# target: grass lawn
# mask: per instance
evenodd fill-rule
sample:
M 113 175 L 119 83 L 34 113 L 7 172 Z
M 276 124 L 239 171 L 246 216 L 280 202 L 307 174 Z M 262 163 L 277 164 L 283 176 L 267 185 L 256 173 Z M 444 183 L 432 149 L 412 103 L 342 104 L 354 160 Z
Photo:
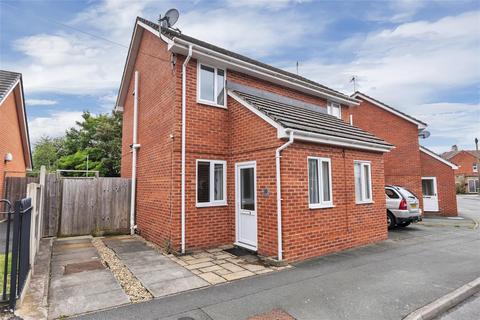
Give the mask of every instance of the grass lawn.
M 0 295 L 3 289 L 4 272 L 5 264 L 5 254 L 1 253 L 3 254 L 0 254 Z M 10 273 L 11 267 L 11 253 L 9 253 L 8 276 Z M 9 289 L 10 278 L 9 276 L 7 278 L 7 293 Z

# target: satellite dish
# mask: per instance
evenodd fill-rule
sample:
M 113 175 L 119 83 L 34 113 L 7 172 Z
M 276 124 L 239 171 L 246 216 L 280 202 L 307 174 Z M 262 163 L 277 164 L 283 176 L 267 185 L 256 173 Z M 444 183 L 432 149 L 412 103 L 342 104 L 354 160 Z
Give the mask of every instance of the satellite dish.
M 425 130 L 423 130 L 423 131 L 419 133 L 419 136 L 423 139 L 425 139 L 429 137 L 431 133 L 429 131 Z
M 170 28 L 171 27 L 178 21 L 179 16 L 179 12 L 177 9 L 171 8 L 173 9 L 169 9 L 165 14 L 164 17 L 159 20 L 162 27 L 166 27 Z

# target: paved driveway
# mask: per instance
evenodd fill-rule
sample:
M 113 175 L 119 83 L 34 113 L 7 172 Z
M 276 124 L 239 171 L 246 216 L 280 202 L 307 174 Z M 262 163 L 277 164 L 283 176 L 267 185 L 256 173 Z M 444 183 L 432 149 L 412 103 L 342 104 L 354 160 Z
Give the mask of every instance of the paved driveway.
M 183 317 L 190 317 L 194 319 L 245 319 L 253 315 L 269 312 L 274 309 L 282 309 L 297 319 L 400 319 L 409 313 L 460 286 L 480 276 L 480 231 L 471 229 L 451 227 L 430 227 L 416 225 L 403 229 L 391 231 L 390 239 L 381 243 L 347 251 L 299 264 L 293 269 L 267 275 L 254 277 L 231 283 L 218 285 L 204 289 L 84 316 L 80 319 L 177 319 Z

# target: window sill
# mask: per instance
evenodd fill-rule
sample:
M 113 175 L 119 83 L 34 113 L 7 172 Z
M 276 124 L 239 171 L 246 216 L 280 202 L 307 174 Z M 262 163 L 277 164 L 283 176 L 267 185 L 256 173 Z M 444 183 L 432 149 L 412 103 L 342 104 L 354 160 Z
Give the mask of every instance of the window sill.
M 356 202 L 357 205 L 369 204 L 373 204 L 376 202 L 372 201 L 359 201 L 361 202 Z
M 197 103 L 203 105 L 215 107 L 225 109 L 227 109 L 227 107 L 223 105 L 220 105 L 210 101 L 202 100 L 197 99 Z
M 312 204 L 314 205 L 310 204 L 309 205 L 309 209 L 322 209 L 333 208 L 336 206 L 334 205 L 326 205 Z
M 214 203 L 208 202 L 210 203 L 197 203 L 196 206 L 197 208 L 210 207 L 227 206 L 229 205 L 225 202 L 218 203 Z

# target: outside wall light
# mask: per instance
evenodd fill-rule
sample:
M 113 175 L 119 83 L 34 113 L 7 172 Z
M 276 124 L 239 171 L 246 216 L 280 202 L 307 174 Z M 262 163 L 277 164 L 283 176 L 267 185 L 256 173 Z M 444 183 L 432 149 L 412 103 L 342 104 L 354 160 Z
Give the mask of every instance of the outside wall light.
M 10 162 L 13 160 L 13 156 L 12 153 L 6 153 L 4 157 L 4 161 L 5 163 Z

